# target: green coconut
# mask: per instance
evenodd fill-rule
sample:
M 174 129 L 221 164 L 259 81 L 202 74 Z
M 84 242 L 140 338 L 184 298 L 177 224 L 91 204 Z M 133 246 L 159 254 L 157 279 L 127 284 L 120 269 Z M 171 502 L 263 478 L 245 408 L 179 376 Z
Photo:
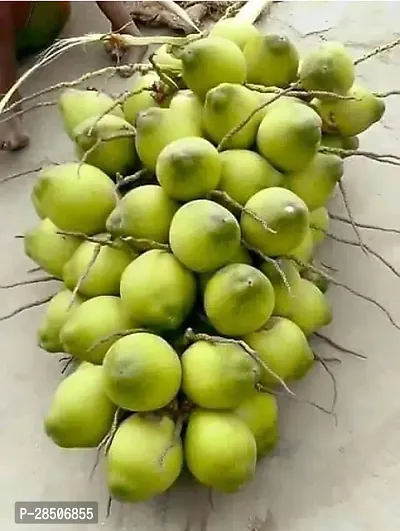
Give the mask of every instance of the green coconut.
M 116 410 L 116 406 L 108 398 L 104 390 L 103 367 L 91 365 L 76 371 L 61 381 L 57 388 L 44 421 L 45 432 L 57 446 L 64 448 L 95 448 L 100 444 L 111 428 Z
M 260 154 L 279 170 L 285 172 L 295 172 L 303 170 L 315 156 L 320 146 L 322 121 L 317 112 L 303 103 L 283 102 L 281 104 L 271 107 L 262 120 L 257 135 L 257 148 Z
M 172 142 L 162 150 L 157 160 L 156 170 L 156 174 L 158 181 L 165 192 L 171 197 L 177 200 L 184 201 L 189 201 L 206 197 L 210 192 L 216 188 L 220 179 L 222 163 L 217 150 L 211 143 L 202 138 L 193 137 L 177 140 Z
M 245 264 L 231 264 L 222 268 L 208 281 L 204 295 L 204 309 L 211 324 L 219 333 L 229 336 L 240 336 L 255 330 L 260 327 L 268 320 L 272 313 L 275 300 L 273 287 L 268 279 L 260 270 Z
M 170 488 L 179 476 L 183 465 L 183 452 L 181 439 L 175 435 L 175 423 L 166 415 L 143 415 L 135 414 L 123 421 L 118 428 L 112 440 L 106 459 L 108 489 L 112 497 L 122 502 L 134 503 L 146 501 L 164 492 Z
M 301 198 L 306 204 L 310 211 L 323 207 L 329 200 L 336 186 L 343 176 L 344 166 L 343 159 L 337 155 L 331 154 L 318 153 L 312 160 L 308 166 L 299 172 L 288 174 L 285 178 L 285 186 Z
M 63 278 L 65 286 L 70 290 L 74 290 L 79 283 L 79 293 L 87 297 L 94 297 L 102 295 L 119 295 L 120 280 L 122 274 L 125 269 L 138 255 L 125 244 L 116 242 L 113 247 L 106 245 L 101 246 L 98 252 L 99 244 L 84 240 L 63 268 Z M 107 238 L 109 235 L 99 235 L 98 239 Z M 82 282 L 79 281 L 85 276 Z
M 154 249 L 146 252 L 137 258 L 126 268 L 121 277 L 120 290 L 122 302 L 134 321 L 143 326 L 161 330 L 174 330 L 180 327 L 191 311 L 195 302 L 196 292 L 196 282 L 193 273 L 184 267 L 171 252 Z
M 59 230 L 49 218 L 44 218 L 36 227 L 25 232 L 24 237 L 24 250 L 26 255 L 35 262 L 48 273 L 60 279 L 62 276 L 63 267 L 81 244 L 81 240 L 72 236 L 59 234 Z
M 352 137 L 365 131 L 375 123 L 381 119 L 385 111 L 385 102 L 366 88 L 355 84 L 350 89 L 346 94 L 350 99 L 324 100 L 313 100 L 312 104 L 323 120 L 323 127 L 324 131 L 336 133 L 344 137 Z M 352 149 L 348 147 L 344 149 Z
M 248 200 L 242 213 L 240 224 L 243 236 L 246 242 L 268 256 L 276 256 L 288 254 L 300 245 L 306 235 L 309 225 L 309 211 L 304 201 L 291 191 L 278 187 L 271 187 L 258 192 Z M 251 211 L 266 222 L 268 227 L 275 232 L 268 231 L 259 221 L 245 211 Z
M 301 279 L 298 267 L 295 262 L 288 259 L 279 259 L 269 262 L 263 262 L 260 267 L 261 271 L 265 274 L 270 281 L 274 289 L 275 297 L 275 303 L 273 313 L 277 315 L 287 315 L 291 307 L 292 303 L 293 294 L 296 286 Z
M 170 143 L 175 140 L 188 137 L 199 136 L 199 127 L 198 123 L 192 121 L 192 116 L 184 114 L 183 112 L 179 115 L 171 109 L 164 109 L 153 107 L 139 113 L 136 122 L 136 136 L 135 141 L 136 149 L 141 161 L 146 168 L 152 171 L 155 171 L 157 159 L 161 151 Z
M 248 41 L 244 49 L 244 54 L 247 65 L 247 82 L 269 86 L 285 87 L 296 80 L 299 64 L 299 54 L 296 47 L 287 36 L 279 34 L 272 34 L 262 35 L 259 31 L 257 34 Z
M 321 243 L 325 239 L 329 226 L 329 215 L 328 210 L 324 207 L 311 211 L 309 219 L 314 242 L 314 245 Z
M 106 94 L 95 90 L 80 90 L 72 88 L 66 88 L 61 94 L 58 101 L 58 106 L 61 116 L 64 130 L 72 140 L 74 129 L 80 124 L 87 119 L 107 112 L 112 115 L 123 118 L 123 114 L 120 105 L 115 106 L 113 98 Z
M 234 412 L 251 430 L 256 441 L 258 459 L 269 453 L 277 444 L 279 439 L 278 408 L 276 399 L 273 395 L 253 390 L 252 394 L 237 407 Z
M 127 410 L 142 412 L 157 410 L 166 406 L 173 400 L 180 388 L 182 374 L 180 360 L 173 348 L 161 337 L 148 333 L 134 333 L 117 340 L 108 350 L 103 362 L 105 387 L 107 394 L 112 401 L 120 407 Z
M 196 132 L 193 136 L 203 136 L 203 105 L 200 99 L 190 90 L 179 90 L 173 97 L 170 103 L 169 108 L 171 112 L 171 115 L 175 121 L 174 126 L 182 121 L 190 123 L 193 133 Z
M 302 59 L 299 71 L 299 78 L 302 85 L 307 91 L 326 91 L 344 95 L 350 89 L 354 82 L 355 76 L 355 71 L 353 59 L 342 43 L 333 41 L 328 41 L 321 44 L 318 48 L 311 51 Z
M 266 160 L 257 153 L 247 150 L 232 150 L 223 151 L 219 156 L 222 162 L 222 170 L 218 188 L 224 191 L 234 200 L 243 206 L 256 193 L 265 188 L 280 186 L 283 180 L 283 175 L 272 167 Z
M 283 380 L 286 382 L 297 380 L 304 377 L 313 365 L 314 357 L 313 353 L 301 328 L 295 323 L 288 319 L 280 317 L 272 317 L 262 328 L 252 333 L 247 335 L 243 338 L 246 343 L 256 351 L 267 367 Z M 277 378 L 264 368 L 261 368 L 260 382 L 264 385 L 279 385 Z
M 41 171 L 34 185 L 32 193 L 32 199 L 55 225 L 61 230 L 66 231 L 81 232 L 89 235 L 104 232 L 106 219 L 115 206 L 117 199 L 114 189 L 114 183 L 106 174 L 99 169 L 88 164 L 70 163 L 65 163 L 45 168 Z
M 257 458 L 257 447 L 255 439 L 250 429 L 235 413 L 228 411 L 214 411 L 202 409 L 196 409 L 190 415 L 184 444 L 185 460 L 188 467 L 195 479 L 207 487 L 226 493 L 233 493 L 238 491 L 254 477 Z
M 156 65 L 162 69 L 160 70 L 167 70 L 175 74 L 180 74 L 182 70 L 182 62 L 171 54 L 169 51 L 169 44 L 164 44 L 157 49 L 154 54 L 153 59 Z
M 228 263 L 240 245 L 240 227 L 234 215 L 224 207 L 212 201 L 200 199 L 185 204 L 176 213 L 171 224 L 169 238 L 171 248 L 176 257 L 187 267 L 195 272 L 202 273 L 215 270 Z
M 144 238 L 161 243 L 168 243 L 170 225 L 173 218 L 179 207 L 179 203 L 170 198 L 160 186 L 148 184 L 135 188 L 127 193 L 118 203 L 108 218 L 106 223 L 107 229 L 110 233 L 116 236 L 131 236 L 138 239 Z
M 236 407 L 244 400 L 252 394 L 258 381 L 260 371 L 258 366 L 240 345 L 225 343 L 212 343 L 204 341 L 197 341 L 184 351 L 181 359 L 182 365 L 182 389 L 186 397 L 198 406 L 209 409 L 228 409 Z
M 239 84 L 229 83 L 222 83 L 207 92 L 204 108 L 204 126 L 208 136 L 215 144 L 219 144 L 228 133 L 240 124 L 253 112 L 259 107 L 260 103 L 258 94 Z M 248 149 L 254 144 L 256 137 L 258 127 L 262 118 L 262 114 L 256 113 L 249 122 L 245 125 L 224 144 L 224 149 Z
M 162 101 L 159 97 L 157 91 L 164 91 L 164 86 L 156 72 L 151 71 L 146 74 L 140 76 L 135 80 L 130 89 L 131 95 L 123 102 L 122 107 L 125 119 L 131 124 L 135 125 L 136 118 L 139 112 L 146 110 L 151 107 L 160 107 Z M 168 98 L 166 98 L 165 103 L 168 103 Z
M 72 292 L 64 288 L 52 298 L 47 307 L 45 314 L 37 331 L 37 339 L 39 347 L 48 352 L 55 353 L 63 352 L 63 347 L 59 337 L 61 329 L 73 311 L 86 300 L 80 296 L 73 297 Z
M 88 300 L 82 303 L 69 317 L 61 329 L 60 334 L 60 340 L 63 346 L 65 352 L 83 361 L 87 361 L 97 365 L 101 364 L 106 353 L 111 346 L 118 338 L 118 333 L 135 328 L 132 319 L 128 315 L 120 299 L 114 296 L 100 296 Z
M 182 76 L 185 83 L 189 89 L 203 100 L 209 90 L 223 83 L 235 83 L 242 84 L 246 79 L 246 62 L 243 54 L 239 47 L 229 40 L 215 36 L 205 38 L 194 41 L 184 47 L 180 53 L 179 58 L 182 62 Z
M 79 158 L 87 163 L 100 169 L 114 179 L 117 173 L 124 175 L 133 170 L 137 159 L 134 140 L 135 128 L 124 119 L 113 115 L 106 115 L 101 117 L 97 116 L 89 118 L 77 126 L 73 132 L 73 140 L 75 141 Z
M 210 36 L 222 37 L 235 43 L 243 51 L 248 41 L 259 34 L 258 33 L 257 29 L 249 22 L 241 20 L 235 17 L 230 18 L 221 19 L 215 23 L 210 32 Z

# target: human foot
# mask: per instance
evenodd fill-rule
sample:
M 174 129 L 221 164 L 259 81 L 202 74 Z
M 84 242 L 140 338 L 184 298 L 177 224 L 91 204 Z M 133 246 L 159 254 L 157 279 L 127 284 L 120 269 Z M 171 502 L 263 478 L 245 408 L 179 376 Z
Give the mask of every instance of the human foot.
M 16 117 L 11 119 L 0 124 L 0 151 L 17 151 L 22 149 L 28 145 L 29 141 L 29 136 L 24 132 L 21 121 L 18 117 Z

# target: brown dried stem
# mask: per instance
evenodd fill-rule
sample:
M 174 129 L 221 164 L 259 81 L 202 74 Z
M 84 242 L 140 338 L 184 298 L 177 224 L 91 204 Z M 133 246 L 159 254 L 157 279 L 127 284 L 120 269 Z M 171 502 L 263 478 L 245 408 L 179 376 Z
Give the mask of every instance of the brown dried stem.
M 324 91 L 307 91 L 299 86 L 299 90 L 296 90 L 293 88 L 284 95 L 295 98 L 302 97 L 307 97 L 324 98 L 328 97 L 333 99 L 346 100 L 353 100 L 357 98 L 351 96 L 341 95 L 336 93 Z M 248 83 L 245 83 L 245 86 L 250 90 L 262 93 L 273 94 L 280 94 L 284 89 L 273 87 L 266 87 L 266 86 Z
M 299 403 L 310 405 L 328 415 L 333 415 L 336 425 L 337 423 L 337 417 L 335 413 L 316 403 L 312 401 L 306 399 L 302 399 L 292 394 L 283 393 L 257 383 L 256 389 L 260 392 L 271 394 L 278 397 L 284 397 L 289 398 Z
M 220 337 L 221 336 L 213 336 L 202 333 L 195 333 L 190 327 L 184 332 L 185 340 L 189 342 L 204 341 L 216 344 L 231 344 L 240 346 L 248 355 L 275 379 L 279 382 L 281 386 L 285 389 L 287 393 L 294 395 L 293 391 L 289 388 L 282 378 L 271 369 L 267 365 L 260 357 L 257 352 L 248 345 L 245 341 L 237 339 Z
M 6 315 L 0 316 L 0 321 L 3 321 L 13 317 L 21 313 L 26 310 L 32 309 L 47 303 L 53 298 L 54 294 L 51 295 L 46 297 L 28 304 L 23 305 Z
M 354 61 L 354 65 L 357 65 L 379 54 L 383 53 L 392 49 L 400 45 L 400 38 L 398 38 L 393 41 L 384 45 L 377 47 L 371 51 L 366 53 Z
M 170 246 L 167 244 L 158 242 L 144 238 L 135 238 L 131 236 L 127 236 L 125 237 L 121 237 L 120 239 L 125 242 L 129 244 L 141 251 L 155 249 L 162 250 L 170 252 Z
M 329 217 L 335 220 L 337 220 L 343 222 L 347 224 L 352 224 L 354 223 L 357 227 L 365 229 L 369 229 L 384 232 L 398 234 L 400 234 L 400 229 L 382 227 L 369 224 L 360 223 L 353 220 L 353 222 L 350 220 L 342 216 L 335 214 L 329 213 Z
M 338 396 L 337 383 L 336 378 L 329 366 L 327 365 L 327 361 L 323 358 L 318 355 L 317 353 L 313 352 L 315 358 L 322 366 L 325 371 L 331 379 L 332 380 L 333 390 L 333 396 L 332 401 L 331 412 L 333 413 L 335 412 Z
M 0 180 L 0 184 L 2 184 L 15 179 L 34 173 L 41 171 L 43 169 L 43 165 L 38 167 L 34 168 L 20 172 L 7 176 L 4 178 Z
M 2 119 L 0 119 L 0 124 L 4 122 L 6 122 L 14 118 L 22 115 L 39 108 L 51 107 L 57 105 L 58 101 L 48 101 L 44 102 L 39 102 L 33 105 L 26 107 L 25 107 L 18 111 L 14 112 L 10 112 L 9 115 Z
M 348 348 L 344 347 L 330 338 L 318 332 L 314 332 L 314 336 L 326 342 L 326 343 L 342 353 L 349 354 L 359 359 L 366 360 L 368 356 L 366 356 Z
M 379 162 L 396 166 L 400 166 L 400 156 L 393 154 L 380 154 L 368 151 L 356 150 L 349 150 L 324 146 L 320 146 L 319 151 L 322 153 L 328 153 L 337 155 L 343 158 L 354 156 L 361 156 Z
M 338 184 L 343 200 L 344 205 L 354 231 L 358 241 L 359 246 L 366 256 L 368 255 L 367 250 L 362 240 L 361 234 L 357 226 L 354 221 L 351 210 L 350 205 L 344 185 L 344 183 L 340 180 Z
M 15 283 L 0 285 L 0 289 L 11 289 L 11 288 L 40 283 L 58 280 L 60 280 L 53 276 L 43 276 L 45 277 L 40 277 L 28 280 L 16 282 Z

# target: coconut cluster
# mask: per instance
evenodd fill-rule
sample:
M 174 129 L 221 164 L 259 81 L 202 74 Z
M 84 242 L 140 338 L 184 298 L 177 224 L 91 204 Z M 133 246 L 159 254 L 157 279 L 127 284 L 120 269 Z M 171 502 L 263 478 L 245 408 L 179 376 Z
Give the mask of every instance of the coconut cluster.
M 97 91 L 66 89 L 58 100 L 65 131 L 74 143 L 79 161 L 43 168 L 32 190 L 32 203 L 42 221 L 24 235 L 25 254 L 63 284 L 49 304 L 37 333 L 39 346 L 48 352 L 69 354 L 78 367 L 59 384 L 45 420 L 45 431 L 62 448 L 96 448 L 107 438 L 107 480 L 111 496 L 126 502 L 144 501 L 171 488 L 185 465 L 198 482 L 224 492 L 235 492 L 254 477 L 257 462 L 276 446 L 279 434 L 276 389 L 306 376 L 315 361 L 308 341 L 315 332 L 332 321 L 332 310 L 326 295 L 326 279 L 314 271 L 312 261 L 328 227 L 327 204 L 343 175 L 342 149 L 358 149 L 357 136 L 381 118 L 384 111 L 383 101 L 355 83 L 354 63 L 341 43 L 327 42 L 301 59 L 297 48 L 285 35 L 262 35 L 254 26 L 231 19 L 217 23 L 208 35 L 181 46 L 163 47 L 154 56 L 157 71 L 139 77 L 125 99 L 117 100 Z

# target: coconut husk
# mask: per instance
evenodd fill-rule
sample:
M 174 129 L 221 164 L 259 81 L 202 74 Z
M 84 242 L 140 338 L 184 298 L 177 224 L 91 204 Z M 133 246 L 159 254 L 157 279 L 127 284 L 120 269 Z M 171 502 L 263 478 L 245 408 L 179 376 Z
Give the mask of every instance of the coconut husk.
M 167 28 L 185 33 L 192 33 L 192 28 L 183 20 L 165 8 L 161 2 L 153 1 L 135 1 L 126 3 L 133 19 L 138 26 L 144 26 L 156 28 Z M 223 16 L 227 8 L 232 5 L 232 1 L 178 1 L 177 4 L 185 10 L 194 23 L 198 26 L 202 26 L 207 19 L 218 20 Z M 241 5 L 247 2 L 240 2 Z

